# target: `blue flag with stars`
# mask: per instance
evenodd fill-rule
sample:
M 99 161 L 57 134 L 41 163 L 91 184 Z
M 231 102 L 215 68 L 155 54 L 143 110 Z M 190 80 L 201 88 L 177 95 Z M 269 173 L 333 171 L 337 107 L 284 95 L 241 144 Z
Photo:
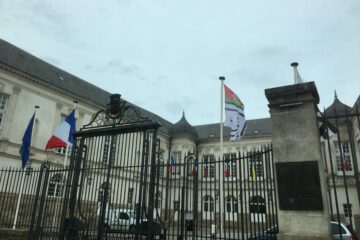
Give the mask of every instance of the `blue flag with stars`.
M 24 170 L 26 166 L 28 159 L 29 161 L 30 149 L 31 141 L 33 126 L 34 125 L 35 113 L 34 113 L 27 127 L 23 137 L 22 140 L 22 144 L 20 148 L 19 152 L 21 156 L 22 162 L 22 169 Z

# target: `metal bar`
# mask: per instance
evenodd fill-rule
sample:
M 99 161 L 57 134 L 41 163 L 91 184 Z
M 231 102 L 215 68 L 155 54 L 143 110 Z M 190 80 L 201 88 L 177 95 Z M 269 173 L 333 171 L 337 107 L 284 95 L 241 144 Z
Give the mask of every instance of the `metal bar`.
M 100 217 L 100 219 L 98 227 L 98 232 L 97 239 L 99 240 L 103 239 L 104 231 L 105 217 L 109 218 L 110 205 L 108 202 L 109 195 L 110 189 L 109 191 L 110 185 L 110 177 L 112 165 L 113 154 L 114 144 L 113 144 L 115 136 L 110 134 L 109 151 L 107 166 L 106 180 L 105 183 L 106 183 L 104 191 L 104 195 L 103 200 L 101 204 Z
M 42 223 L 44 206 L 45 199 L 47 192 L 47 188 L 49 180 L 49 174 L 50 172 L 48 166 L 45 166 L 44 168 L 45 172 L 44 181 L 42 185 L 42 186 L 41 196 L 39 206 L 39 211 L 37 220 L 36 229 L 35 231 L 38 235 L 41 231 Z
M 329 178 L 330 174 L 328 167 L 326 149 L 325 142 L 324 140 L 321 144 L 321 149 L 322 147 L 323 153 L 322 151 L 324 161 L 325 163 L 325 176 L 328 187 L 328 189 L 327 190 L 330 204 L 330 208 L 331 220 L 334 221 L 334 213 L 332 201 L 332 197 L 331 193 L 330 182 Z
M 335 179 L 335 174 L 334 169 L 332 156 L 331 149 L 330 141 L 330 137 L 327 138 L 327 144 L 329 156 L 329 160 L 331 169 L 331 177 L 334 191 L 335 205 L 336 210 L 337 214 L 337 220 L 339 228 L 339 232 L 341 236 L 340 216 L 339 214 L 340 214 L 338 199 L 337 189 Z M 329 136 L 328 131 L 327 121 L 324 122 L 325 126 L 325 129 L 327 136 Z M 326 113 L 324 108 L 324 117 L 326 120 Z M 332 202 L 331 203 L 332 205 Z
M 40 194 L 40 191 L 42 183 L 43 173 L 44 169 L 42 167 L 39 172 L 39 176 L 37 184 L 36 194 L 35 195 L 34 206 L 32 212 L 31 222 L 30 227 L 28 238 L 28 240 L 31 240 L 36 238 L 36 234 L 35 236 L 36 231 L 34 229 L 36 216 L 37 214 L 38 203 L 38 199 Z
M 351 124 L 352 124 L 350 120 L 346 116 L 346 124 L 348 132 L 350 145 L 351 155 L 351 157 L 350 162 L 352 158 L 353 164 L 354 174 L 357 192 L 358 199 L 359 205 L 360 203 L 360 185 L 359 176 L 359 172 L 356 154 L 355 150 L 354 137 L 352 133 L 353 133 L 353 129 Z M 346 108 L 345 109 L 346 114 L 348 114 Z
M 157 129 L 161 126 L 159 123 L 147 122 L 141 122 L 139 123 L 134 123 L 115 126 L 111 127 L 110 129 L 107 125 L 107 127 L 101 127 L 84 129 L 84 130 L 80 132 L 77 132 L 73 135 L 76 137 L 90 137 L 101 136 L 112 135 L 120 133 L 124 134 L 126 133 L 139 132 Z
M 340 130 L 338 120 L 338 118 L 335 118 L 336 126 L 336 127 L 338 130 L 337 134 L 337 138 L 339 146 L 341 163 L 340 164 L 342 165 L 341 169 L 342 167 L 343 178 L 345 190 L 346 199 L 346 203 L 349 208 L 349 195 L 348 190 L 346 173 L 343 165 L 342 164 L 344 163 L 343 146 L 340 135 Z M 351 216 L 349 214 L 349 222 L 351 227 L 353 227 Z M 337 112 L 335 107 L 334 110 L 334 115 L 337 116 Z M 340 225 L 339 226 L 340 228 Z

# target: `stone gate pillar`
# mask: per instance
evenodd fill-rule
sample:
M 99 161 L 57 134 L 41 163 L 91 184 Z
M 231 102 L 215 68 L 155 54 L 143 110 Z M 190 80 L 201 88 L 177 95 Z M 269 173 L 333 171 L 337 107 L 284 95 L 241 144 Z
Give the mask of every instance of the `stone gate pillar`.
M 277 195 L 278 199 L 279 239 L 293 240 L 302 239 L 330 239 L 330 220 L 328 208 L 328 200 L 326 192 L 326 185 L 323 162 L 321 159 L 321 151 L 319 130 L 316 118 L 316 106 L 319 102 L 319 96 L 314 82 L 305 83 L 292 85 L 268 89 L 265 90 L 265 94 L 268 99 L 272 124 L 272 139 Z

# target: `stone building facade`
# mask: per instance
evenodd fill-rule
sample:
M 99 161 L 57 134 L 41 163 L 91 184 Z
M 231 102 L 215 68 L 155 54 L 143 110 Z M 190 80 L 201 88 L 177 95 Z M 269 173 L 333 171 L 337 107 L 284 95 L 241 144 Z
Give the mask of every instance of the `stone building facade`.
M 34 111 L 34 106 L 39 104 L 32 140 L 30 161 L 28 167 L 35 167 L 46 161 L 52 165 L 62 167 L 64 159 L 64 149 L 48 152 L 44 151 L 46 143 L 54 130 L 73 109 L 73 100 L 78 100 L 76 115 L 77 130 L 88 123 L 95 112 L 106 107 L 110 93 L 103 90 L 20 49 L 4 40 L 0 40 L 0 166 L 20 167 L 21 163 L 19 153 L 19 149 L 24 130 Z M 189 123 L 184 113 L 179 121 L 174 124 L 138 106 L 129 103 L 150 119 L 161 124 L 159 133 L 161 158 L 165 167 L 171 154 L 179 164 L 189 152 L 197 155 L 203 166 L 199 171 L 199 177 L 205 182 L 206 178 L 219 176 L 219 172 L 214 167 L 213 162 L 221 158 L 219 144 L 219 123 L 194 126 Z M 270 118 L 247 120 L 247 127 L 245 135 L 240 141 L 234 142 L 226 141 L 229 137 L 229 129 L 224 127 L 224 153 L 225 157 L 237 156 L 271 144 L 272 124 Z M 211 206 L 218 197 L 215 192 L 207 193 L 205 186 L 199 190 L 199 208 L 203 220 L 214 219 L 214 211 Z M 350 184 L 349 188 L 351 209 L 354 218 L 360 215 L 359 201 L 354 176 L 354 168 L 356 164 L 346 170 Z M 345 203 L 342 185 L 339 171 L 332 172 L 328 170 L 327 175 L 335 174 L 337 178 L 340 212 L 345 215 L 350 211 L 350 205 Z M 225 177 L 230 181 L 251 178 L 251 170 L 248 166 L 244 174 L 237 167 L 230 164 L 229 168 L 232 173 Z M 241 203 L 238 195 L 227 195 L 223 201 L 228 202 L 232 212 L 236 212 L 242 203 L 245 209 L 250 209 L 250 202 Z M 349 107 L 341 103 L 336 96 L 333 104 L 325 112 L 332 112 L 333 108 L 342 109 L 346 108 L 349 113 L 355 113 L 360 103 L 359 97 L 353 107 Z M 357 144 L 353 150 L 357 159 L 359 159 L 360 138 L 359 123 L 353 120 L 353 134 Z M 337 141 L 335 134 L 331 139 L 331 146 L 334 156 L 339 156 Z M 173 179 L 183 177 L 183 171 L 178 171 L 174 168 L 171 173 Z M 247 189 L 249 197 L 262 197 L 265 202 L 272 201 L 268 196 L 251 196 L 251 189 Z M 350 147 L 345 141 L 342 146 L 350 157 Z M 228 214 L 228 221 L 234 221 L 239 220 L 232 214 Z M 165 197 L 163 193 L 159 205 L 165 205 Z M 335 167 L 339 165 L 339 158 L 333 158 Z M 263 174 L 260 169 L 255 169 L 258 178 Z M 164 167 L 161 174 L 166 175 L 168 168 Z M 329 157 L 325 158 L 329 151 L 324 151 L 324 158 L 329 161 Z M 173 201 L 171 208 L 175 208 L 178 203 Z M 122 190 L 129 195 L 130 188 Z M 328 189 L 332 189 L 330 180 Z M 323 148 L 328 148 L 324 141 Z M 356 160 L 351 157 L 350 162 Z M 101 185 L 97 189 L 101 191 Z

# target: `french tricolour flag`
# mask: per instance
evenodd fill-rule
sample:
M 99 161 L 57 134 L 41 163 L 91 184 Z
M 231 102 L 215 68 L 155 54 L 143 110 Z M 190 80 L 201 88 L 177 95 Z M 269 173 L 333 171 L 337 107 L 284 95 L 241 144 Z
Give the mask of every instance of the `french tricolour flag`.
M 74 140 L 73 134 L 76 132 L 75 113 L 75 108 L 67 117 L 64 122 L 62 122 L 60 126 L 56 129 L 51 137 L 48 141 L 46 145 L 45 152 L 49 149 L 64 147 L 66 147 L 68 144 L 71 145 L 73 144 Z

